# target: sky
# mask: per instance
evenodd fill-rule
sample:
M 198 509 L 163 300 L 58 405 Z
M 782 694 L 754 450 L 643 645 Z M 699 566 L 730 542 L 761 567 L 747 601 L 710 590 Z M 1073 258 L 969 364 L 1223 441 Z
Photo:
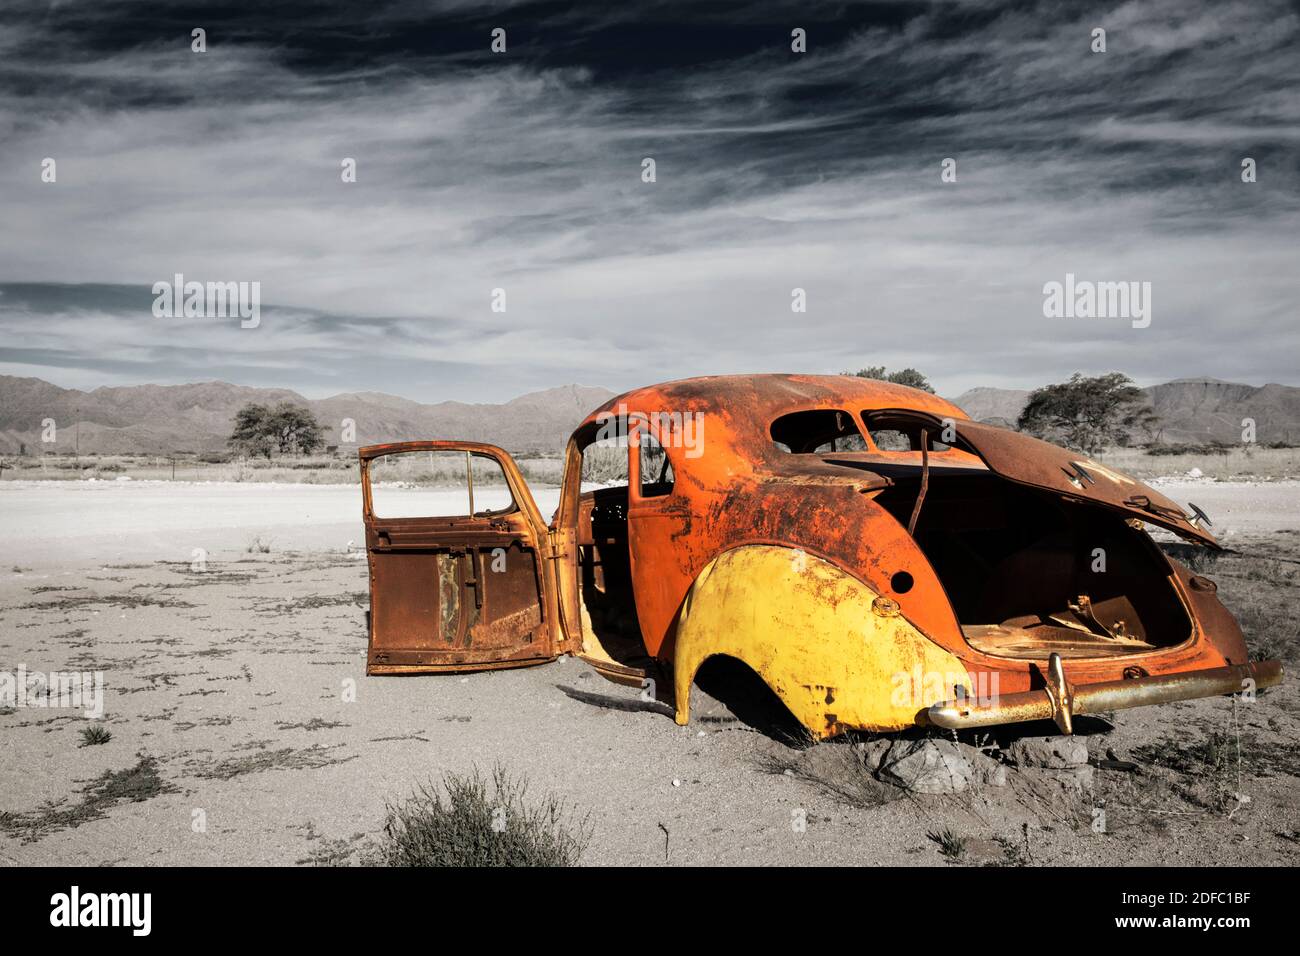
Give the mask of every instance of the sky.
M 611 3 L 503 2 L 186 2 L 182 0 L 7 0 L 0 8 L 0 374 L 38 377 L 66 387 L 207 381 L 293 388 L 312 398 L 369 389 L 421 400 L 497 401 L 568 382 L 622 389 L 691 375 L 772 371 L 834 373 L 869 365 L 919 368 L 948 396 L 975 386 L 1023 387 L 1119 369 L 1143 385 L 1185 377 L 1298 384 L 1300 273 L 1300 12 L 1296 3 L 1174 0 L 1083 5 L 1059 2 Z M 181 273 L 186 280 L 260 283 L 261 319 L 254 329 L 228 317 L 155 317 L 153 285 Z M 1082 281 L 1151 283 L 1149 325 L 1121 316 L 1046 317 L 1044 284 Z M 806 31 L 806 53 L 791 50 L 794 29 Z M 1256 182 L 1241 181 L 1244 158 L 1255 160 Z M 194 28 L 206 30 L 206 52 L 192 50 Z M 356 182 L 343 182 L 343 160 L 356 160 Z M 495 29 L 505 30 L 506 52 L 490 49 Z M 55 182 L 42 181 L 44 159 L 55 160 Z M 1106 52 L 1094 52 L 1094 29 L 1105 29 Z M 800 288 L 807 311 L 791 311 Z

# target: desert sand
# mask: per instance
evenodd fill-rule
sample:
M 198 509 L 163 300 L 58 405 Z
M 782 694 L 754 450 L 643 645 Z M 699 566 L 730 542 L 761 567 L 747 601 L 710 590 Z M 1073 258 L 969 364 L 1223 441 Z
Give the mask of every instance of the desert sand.
M 501 765 L 590 815 L 592 839 L 584 860 L 593 864 L 943 864 L 932 833 L 946 828 L 970 838 L 965 862 L 1112 865 L 1145 863 L 1294 865 L 1300 856 L 1300 797 L 1293 743 L 1300 735 L 1300 707 L 1294 676 L 1249 707 L 1224 698 L 1125 712 L 1088 728 L 1090 751 L 1141 764 L 1140 772 L 1098 769 L 1095 789 L 1082 794 L 1050 793 L 1014 778 L 1009 786 L 945 796 L 910 795 L 874 806 L 856 805 L 818 783 L 819 766 L 851 741 L 800 750 L 750 727 L 703 694 L 690 727 L 676 727 L 665 707 L 603 680 L 578 660 L 479 675 L 370 678 L 364 676 L 366 577 L 358 490 L 354 486 L 223 485 L 111 482 L 0 483 L 0 670 L 103 670 L 108 744 L 79 747 L 87 718 L 67 710 L 24 707 L 0 713 L 0 860 L 10 864 L 274 864 L 349 862 L 383 825 L 384 805 L 448 771 Z M 1228 545 L 1286 555 L 1266 584 L 1294 609 L 1300 489 L 1296 482 L 1239 483 L 1162 482 L 1162 491 L 1205 508 Z M 1222 785 L 1251 798 L 1228 811 L 1188 778 L 1134 756 L 1158 741 L 1217 733 L 1243 741 L 1248 760 L 1232 766 Z M 557 492 L 543 488 L 535 493 L 548 518 Z M 1298 636 L 1293 619 L 1280 647 L 1294 655 Z M 1089 827 L 1099 806 L 1108 814 L 1105 834 Z M 1224 600 L 1243 614 L 1226 582 Z M 123 786 L 105 792 L 105 774 Z

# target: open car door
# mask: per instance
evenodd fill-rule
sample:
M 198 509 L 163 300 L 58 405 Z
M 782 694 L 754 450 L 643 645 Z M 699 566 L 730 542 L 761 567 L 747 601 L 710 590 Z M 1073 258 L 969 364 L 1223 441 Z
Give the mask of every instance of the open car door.
M 1087 456 L 1018 432 L 969 420 L 951 421 L 955 435 L 954 445 L 978 456 L 992 472 L 1019 484 L 1054 492 L 1068 498 L 1096 503 L 1147 523 L 1161 527 L 1189 540 L 1217 549 L 1221 547 L 1207 528 L 1203 514 L 1188 515 L 1177 503 L 1138 480 L 1090 460 Z M 925 426 L 932 440 L 942 436 L 948 423 L 930 414 L 905 410 L 868 411 L 864 416 L 868 429 L 891 428 L 913 433 Z
M 419 441 L 359 448 L 370 590 L 368 674 L 472 671 L 543 663 L 558 657 L 552 627 L 545 553 L 549 539 L 539 511 L 515 463 L 505 451 L 487 444 L 450 441 Z

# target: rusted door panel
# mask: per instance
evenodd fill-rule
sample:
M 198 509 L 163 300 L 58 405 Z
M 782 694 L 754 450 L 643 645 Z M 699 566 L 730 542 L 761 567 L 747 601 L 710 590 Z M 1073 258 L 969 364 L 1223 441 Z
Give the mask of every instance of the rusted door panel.
M 650 653 L 657 653 L 669 635 L 670 628 L 682 595 L 694 576 L 670 564 L 662 557 L 674 550 L 674 540 L 680 537 L 689 526 L 689 516 L 676 509 L 667 508 L 659 500 L 649 504 L 635 503 L 629 509 L 628 518 L 631 576 L 633 581 L 635 606 L 643 642 Z
M 371 552 L 371 665 L 436 670 L 443 664 L 460 666 L 476 662 L 498 666 L 513 660 L 527 662 L 551 656 L 539 598 L 540 564 L 537 553 L 516 541 L 494 536 L 478 547 L 450 550 L 429 542 L 425 547 L 377 548 Z
M 412 652 L 439 646 L 455 635 L 458 613 L 456 593 L 443 597 L 440 592 L 444 576 L 439 565 L 446 556 L 434 552 L 420 553 L 373 553 L 369 555 L 371 586 L 371 660 L 387 664 L 390 653 Z M 379 648 L 375 647 L 375 635 L 380 635 Z
M 368 674 L 478 670 L 541 663 L 556 657 L 546 609 L 547 583 L 539 516 L 515 469 L 507 454 L 490 446 L 449 442 L 421 442 L 362 449 L 364 507 L 371 590 Z M 411 451 L 463 449 L 500 462 L 516 505 L 511 513 L 386 519 L 372 513 L 368 461 L 382 455 Z
M 466 646 L 475 649 L 497 651 L 517 647 L 528 647 L 541 641 L 542 612 L 539 597 L 540 563 L 535 550 L 523 548 L 517 542 L 509 547 L 477 551 L 477 567 L 473 569 L 481 599 L 476 604 L 474 594 L 468 595 L 465 603 L 470 622 L 467 632 Z M 475 554 L 471 552 L 465 556 L 470 560 Z
M 689 530 L 689 505 L 680 495 L 643 498 L 641 491 L 641 464 L 638 446 L 642 438 L 641 429 L 647 429 L 653 435 L 655 431 L 642 424 L 630 435 L 629 478 L 627 517 L 628 554 L 636 614 L 643 644 L 651 655 L 659 653 L 667 639 L 672 619 L 684 588 L 690 583 L 679 569 L 674 569 L 670 556 L 681 551 L 675 542 Z

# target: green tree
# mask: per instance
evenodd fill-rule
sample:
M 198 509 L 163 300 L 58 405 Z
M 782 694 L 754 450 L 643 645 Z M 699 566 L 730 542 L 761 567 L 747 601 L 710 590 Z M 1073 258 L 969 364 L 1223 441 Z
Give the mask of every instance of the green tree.
M 1111 445 L 1127 445 L 1133 428 L 1150 428 L 1157 419 L 1142 391 L 1123 373 L 1112 373 L 1088 378 L 1077 372 L 1066 382 L 1046 386 L 1033 390 L 1016 426 L 1033 435 L 1092 455 Z
M 273 437 L 281 454 L 309 454 L 324 445 L 324 436 L 320 425 L 310 410 L 302 406 L 287 402 L 281 402 L 271 411 L 270 422 Z
M 842 374 L 850 374 L 859 377 L 885 381 L 925 391 L 933 394 L 935 391 L 924 374 L 911 367 L 887 373 L 885 366 L 871 366 L 852 373 L 846 371 Z
M 249 403 L 242 407 L 237 413 L 233 430 L 227 444 L 240 453 L 252 456 L 264 455 L 269 460 L 276 444 L 271 440 L 270 410 L 265 404 Z
M 322 429 L 309 409 L 291 402 L 282 402 L 272 407 L 255 403 L 248 403 L 237 413 L 233 430 L 227 444 L 247 455 L 263 455 L 269 460 L 274 450 L 283 455 L 296 453 L 309 454 L 324 444 Z

